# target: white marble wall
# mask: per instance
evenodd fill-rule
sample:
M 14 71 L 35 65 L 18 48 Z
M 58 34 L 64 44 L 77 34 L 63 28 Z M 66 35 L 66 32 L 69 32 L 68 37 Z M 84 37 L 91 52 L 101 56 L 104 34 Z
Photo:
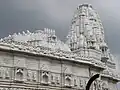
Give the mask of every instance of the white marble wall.
M 66 61 L 53 58 L 36 56 L 28 55 L 14 53 L 10 53 L 0 52 L 0 87 L 5 86 L 6 88 L 9 87 L 13 88 L 13 87 L 25 88 L 21 90 L 28 90 L 26 88 L 43 88 L 41 87 L 47 88 L 47 86 L 51 86 L 51 88 L 60 88 L 61 86 L 66 89 L 68 88 L 72 90 L 75 89 L 82 88 L 80 89 L 85 89 L 86 84 L 89 78 L 91 73 L 95 74 L 101 72 L 96 69 L 91 68 L 90 70 L 88 65 L 80 64 L 73 62 Z M 113 88 L 110 90 L 117 90 L 114 83 L 113 82 L 109 82 L 109 88 Z M 10 83 L 10 81 L 12 81 L 11 86 L 9 85 Z M 17 90 L 15 88 L 11 90 Z M 53 89 L 51 90 L 55 90 L 57 89 Z

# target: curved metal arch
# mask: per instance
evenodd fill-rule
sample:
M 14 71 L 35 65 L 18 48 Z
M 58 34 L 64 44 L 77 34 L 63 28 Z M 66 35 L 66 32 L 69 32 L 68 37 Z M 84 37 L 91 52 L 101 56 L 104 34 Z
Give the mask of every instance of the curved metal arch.
M 86 86 L 86 90 L 89 90 L 92 83 L 92 82 L 98 78 L 99 78 L 100 74 L 95 74 L 95 75 L 91 77 Z

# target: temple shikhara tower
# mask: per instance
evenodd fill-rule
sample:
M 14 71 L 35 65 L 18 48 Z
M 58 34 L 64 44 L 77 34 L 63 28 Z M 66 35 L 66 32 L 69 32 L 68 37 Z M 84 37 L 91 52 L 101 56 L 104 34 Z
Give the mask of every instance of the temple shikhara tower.
M 45 30 L 35 30 L 34 32 L 30 32 L 29 30 L 24 31 L 21 33 L 15 33 L 6 37 L 1 39 L 0 42 L 0 90 L 85 90 L 87 82 L 92 76 L 96 74 L 100 74 L 100 77 L 93 82 L 91 86 L 91 90 L 118 90 L 116 85 L 120 80 L 120 76 L 116 70 L 116 65 L 115 60 L 109 49 L 107 44 L 105 40 L 104 31 L 104 29 L 102 23 L 98 14 L 93 8 L 90 4 L 83 4 L 78 6 L 76 11 L 74 12 L 66 42 L 61 41 L 56 35 L 54 30 L 46 28 L 43 29 Z

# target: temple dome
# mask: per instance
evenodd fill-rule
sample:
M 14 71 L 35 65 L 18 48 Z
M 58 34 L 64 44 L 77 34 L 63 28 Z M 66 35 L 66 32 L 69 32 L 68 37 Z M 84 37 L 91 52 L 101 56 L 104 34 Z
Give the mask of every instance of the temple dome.
M 107 48 L 108 47 L 106 43 L 104 42 L 103 41 L 100 45 L 100 47 L 106 47 Z

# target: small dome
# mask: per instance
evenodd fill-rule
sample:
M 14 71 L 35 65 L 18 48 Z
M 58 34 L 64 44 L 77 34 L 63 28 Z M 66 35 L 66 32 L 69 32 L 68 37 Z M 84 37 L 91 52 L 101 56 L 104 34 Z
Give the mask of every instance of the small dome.
M 108 48 L 107 44 L 104 42 L 103 41 L 100 45 L 100 47 L 104 47 Z

